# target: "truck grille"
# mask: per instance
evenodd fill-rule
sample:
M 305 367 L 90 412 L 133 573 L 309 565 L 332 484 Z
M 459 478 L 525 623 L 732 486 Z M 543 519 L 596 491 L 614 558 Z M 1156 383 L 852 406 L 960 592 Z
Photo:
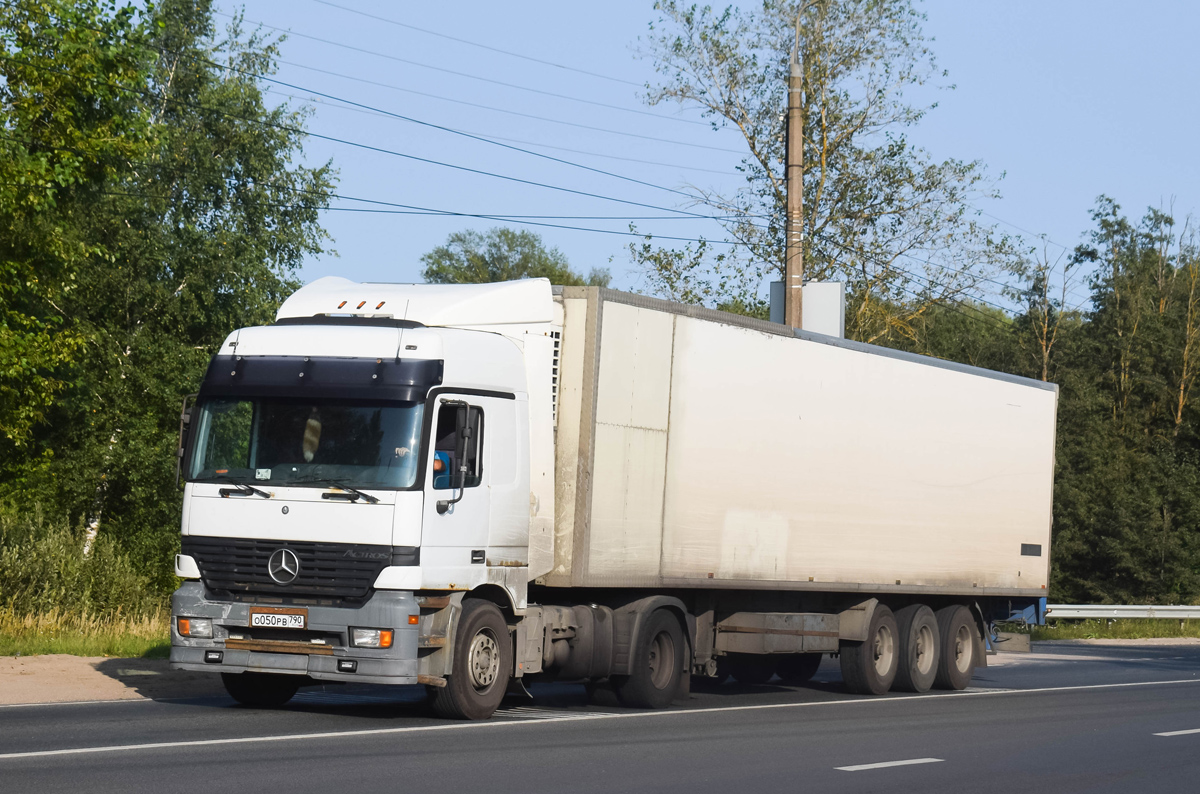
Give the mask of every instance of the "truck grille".
M 277 596 L 319 596 L 348 599 L 363 599 L 368 595 L 379 572 L 391 562 L 392 547 L 375 545 L 185 536 L 182 540 L 182 552 L 196 559 L 205 585 L 210 589 L 237 594 L 259 594 Z M 294 552 L 300 568 L 295 579 L 286 585 L 279 584 L 271 576 L 268 563 L 272 555 L 281 548 Z

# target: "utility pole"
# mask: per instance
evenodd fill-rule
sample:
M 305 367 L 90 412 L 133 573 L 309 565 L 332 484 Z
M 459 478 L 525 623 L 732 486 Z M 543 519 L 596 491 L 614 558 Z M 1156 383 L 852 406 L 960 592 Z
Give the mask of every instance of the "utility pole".
M 785 266 L 785 324 L 795 328 L 802 328 L 802 288 L 804 275 L 803 258 L 803 178 L 804 174 L 803 151 L 803 71 L 799 60 L 800 18 L 798 13 L 796 24 L 796 37 L 791 56 L 788 86 L 787 138 L 785 172 L 786 186 Z

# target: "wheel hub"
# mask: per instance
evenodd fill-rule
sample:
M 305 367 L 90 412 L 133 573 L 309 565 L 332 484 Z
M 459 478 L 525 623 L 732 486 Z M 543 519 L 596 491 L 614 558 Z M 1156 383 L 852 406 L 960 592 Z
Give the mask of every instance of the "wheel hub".
M 469 673 L 473 687 L 480 690 L 488 687 L 497 679 L 500 663 L 499 644 L 489 628 L 477 633 L 472 640 L 468 655 Z

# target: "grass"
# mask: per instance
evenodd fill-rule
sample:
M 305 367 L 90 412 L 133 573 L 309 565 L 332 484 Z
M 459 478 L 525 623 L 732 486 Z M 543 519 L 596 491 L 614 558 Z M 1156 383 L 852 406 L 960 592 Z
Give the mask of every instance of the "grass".
M 91 656 L 166 658 L 170 652 L 169 615 L 165 612 L 150 616 L 126 616 L 118 614 L 107 617 L 53 611 L 34 615 L 20 615 L 10 610 L 0 609 L 0 656 L 59 654 Z
M 1136 639 L 1159 638 L 1200 638 L 1200 621 L 1169 619 L 1137 619 L 1117 620 L 1054 621 L 1046 626 L 1032 626 L 1032 637 L 1033 641 L 1076 639 Z

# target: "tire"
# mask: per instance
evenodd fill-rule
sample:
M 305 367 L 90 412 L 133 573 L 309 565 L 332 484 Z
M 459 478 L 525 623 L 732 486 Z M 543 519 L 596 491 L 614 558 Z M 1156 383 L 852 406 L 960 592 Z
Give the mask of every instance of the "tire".
M 819 668 L 822 657 L 821 653 L 788 654 L 780 659 L 777 672 L 780 677 L 785 684 L 794 686 L 801 685 L 811 680 Z
M 684 658 L 687 648 L 680 624 L 675 615 L 665 609 L 659 609 L 650 614 L 639 635 L 631 660 L 631 673 L 626 676 L 612 677 L 613 685 L 623 705 L 638 708 L 665 708 L 679 695 L 682 673 L 689 660 Z
M 954 605 L 937 611 L 936 616 L 941 642 L 940 657 L 933 686 L 939 689 L 962 690 L 969 685 L 977 661 L 975 653 L 979 638 L 978 629 L 970 610 L 962 605 Z
M 885 694 L 890 688 L 896 676 L 898 664 L 898 630 L 895 618 L 891 610 L 883 604 L 877 604 L 868 629 L 866 642 L 841 641 L 839 651 L 841 671 L 845 686 L 851 693 L 879 695 Z
M 435 691 L 432 706 L 434 713 L 443 718 L 456 719 L 483 720 L 491 716 L 503 699 L 507 689 L 513 665 L 511 638 L 504 616 L 495 604 L 478 599 L 464 599 L 455 637 L 451 674 L 447 676 L 447 685 Z
M 222 681 L 229 695 L 242 705 L 258 708 L 278 708 L 287 703 L 297 691 L 304 676 L 285 675 L 248 672 L 243 674 L 221 673 Z
M 920 693 L 928 692 L 932 687 L 938 671 L 938 665 L 941 655 L 940 631 L 936 617 L 930 608 L 921 604 L 913 604 L 902 609 L 895 613 L 899 635 L 899 655 L 897 675 L 892 689 Z
M 765 654 L 747 654 L 737 653 L 728 655 L 731 675 L 740 683 L 751 685 L 763 685 L 769 682 L 775 675 L 778 664 L 778 657 Z

